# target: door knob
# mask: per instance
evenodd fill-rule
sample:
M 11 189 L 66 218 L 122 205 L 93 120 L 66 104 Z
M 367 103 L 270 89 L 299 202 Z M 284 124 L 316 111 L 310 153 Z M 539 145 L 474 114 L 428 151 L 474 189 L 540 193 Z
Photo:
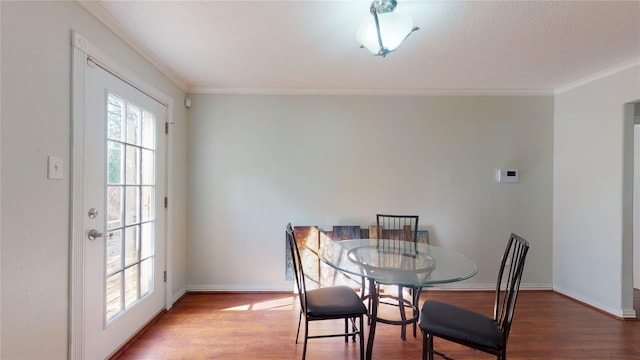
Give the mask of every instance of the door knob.
M 96 238 L 103 237 L 110 237 L 114 234 L 112 232 L 110 233 L 101 233 L 94 229 L 91 229 L 88 233 L 88 239 L 91 240 L 95 240 Z

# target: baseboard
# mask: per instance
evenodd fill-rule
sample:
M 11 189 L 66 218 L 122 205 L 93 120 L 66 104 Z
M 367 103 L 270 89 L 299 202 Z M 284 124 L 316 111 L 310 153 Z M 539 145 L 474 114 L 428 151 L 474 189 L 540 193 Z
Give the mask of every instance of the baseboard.
M 139 329 L 129 338 L 111 354 L 106 358 L 109 360 L 116 360 L 120 358 L 132 344 L 136 342 L 139 338 L 167 312 L 166 310 L 163 310 L 151 318 L 148 322 Z
M 622 318 L 627 319 L 637 319 L 637 314 L 635 310 L 636 309 L 622 309 Z
M 436 286 L 424 288 L 425 290 L 429 290 L 460 291 L 495 291 L 496 285 L 495 283 L 483 284 L 472 284 L 454 283 L 449 284 L 441 284 Z M 532 283 L 524 284 L 519 285 L 521 290 L 553 290 L 552 284 L 540 284 Z
M 224 285 L 206 284 L 201 284 L 197 285 L 186 285 L 186 292 L 289 292 L 293 291 L 293 284 L 275 285 L 236 285 L 228 284 Z M 467 291 L 494 291 L 496 283 L 482 284 L 474 284 L 452 283 L 450 284 L 440 284 L 436 286 L 425 288 L 431 290 L 445 290 L 450 291 L 454 290 Z M 552 284 L 524 283 L 519 288 L 523 290 L 553 290 Z
M 293 284 L 277 285 L 238 285 L 226 284 L 222 285 L 206 284 L 201 284 L 197 285 L 186 285 L 186 292 L 293 292 Z
M 175 304 L 187 293 L 187 289 L 183 287 L 179 290 L 169 295 L 167 299 L 167 303 L 166 310 L 169 310 Z
M 554 291 L 571 299 L 599 311 L 613 316 L 618 318 L 629 319 L 636 319 L 636 311 L 633 309 L 620 309 L 612 308 L 596 302 L 592 301 L 570 291 L 559 287 L 554 287 Z

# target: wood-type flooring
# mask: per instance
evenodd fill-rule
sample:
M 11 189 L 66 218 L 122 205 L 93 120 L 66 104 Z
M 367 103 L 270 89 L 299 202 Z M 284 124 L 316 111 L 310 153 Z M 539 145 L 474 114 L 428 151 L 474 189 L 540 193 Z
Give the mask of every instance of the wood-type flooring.
M 120 360 L 147 359 L 222 359 L 226 360 L 273 359 L 301 359 L 303 344 L 295 342 L 299 310 L 298 299 L 291 294 L 281 293 L 188 293 L 120 352 L 116 358 Z M 508 344 L 507 357 L 513 359 L 640 359 L 640 321 L 618 319 L 551 291 L 521 291 Z M 418 332 L 417 338 L 408 335 L 406 342 L 400 339 L 400 327 L 378 323 L 372 358 L 384 360 L 421 359 L 422 335 Z M 345 343 L 343 338 L 309 339 L 307 360 L 359 360 L 358 342 Z M 488 292 L 447 291 L 423 291 L 422 300 L 435 299 L 466 307 L 487 314 L 492 314 L 494 293 Z M 436 338 L 434 348 L 455 359 L 495 359 L 495 357 Z M 313 322 L 309 331 L 316 332 L 342 329 L 344 323 L 340 321 Z

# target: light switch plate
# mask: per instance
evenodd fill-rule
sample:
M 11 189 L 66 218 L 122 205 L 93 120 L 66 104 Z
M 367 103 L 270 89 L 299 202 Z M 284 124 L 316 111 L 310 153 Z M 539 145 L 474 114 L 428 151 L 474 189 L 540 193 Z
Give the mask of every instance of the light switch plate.
M 62 179 L 63 177 L 63 159 L 59 157 L 49 156 L 48 159 L 48 179 Z

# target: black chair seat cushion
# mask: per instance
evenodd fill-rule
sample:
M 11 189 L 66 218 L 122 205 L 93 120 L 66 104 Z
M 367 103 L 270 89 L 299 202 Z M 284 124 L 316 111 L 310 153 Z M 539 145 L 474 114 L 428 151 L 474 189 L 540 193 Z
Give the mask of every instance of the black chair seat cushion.
M 504 342 L 502 334 L 497 323 L 493 319 L 482 314 L 452 305 L 436 301 L 426 301 L 422 308 L 420 319 L 420 327 L 430 333 L 439 337 L 459 340 L 468 344 L 500 351 L 504 348 Z
M 367 313 L 366 307 L 360 298 L 351 287 L 343 286 L 335 286 L 333 287 L 321 288 L 307 291 L 306 295 L 307 307 L 307 314 L 311 319 L 334 318 L 340 318 L 351 315 L 359 316 Z

